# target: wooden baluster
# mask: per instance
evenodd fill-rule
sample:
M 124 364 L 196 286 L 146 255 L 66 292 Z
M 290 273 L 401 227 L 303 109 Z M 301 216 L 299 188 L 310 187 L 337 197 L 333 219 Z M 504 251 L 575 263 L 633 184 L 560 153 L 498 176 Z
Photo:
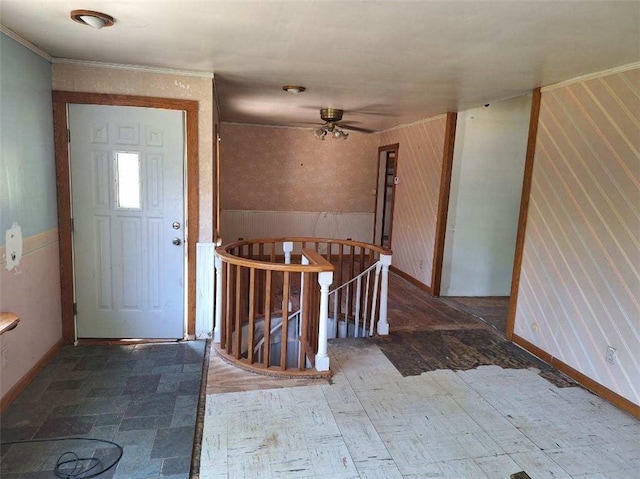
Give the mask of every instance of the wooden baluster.
M 231 354 L 233 350 L 233 331 L 235 311 L 236 310 L 234 301 L 235 293 L 235 275 L 237 266 L 230 264 L 226 265 L 227 275 L 226 282 L 227 286 L 226 293 L 226 313 L 225 317 L 226 333 L 226 343 L 227 354 Z
M 280 366 L 283 371 L 287 369 L 286 363 L 288 332 L 288 317 L 289 313 L 288 309 L 289 299 L 289 295 L 290 273 L 286 270 L 283 275 L 282 305 L 282 317 L 281 340 L 281 351 Z
M 254 360 L 255 334 L 255 308 L 254 304 L 255 300 L 255 292 L 256 284 L 255 269 L 250 267 L 249 278 L 249 301 L 248 324 L 248 350 L 247 359 L 249 364 L 253 364 Z
M 351 245 L 350 247 L 349 266 L 349 275 L 346 281 L 349 281 L 355 277 L 355 246 Z M 349 322 L 348 321 L 352 314 L 354 291 L 352 287 L 349 292 L 349 307 L 345 313 L 345 321 Z
M 222 296 L 221 303 L 222 316 L 221 317 L 221 326 L 220 345 L 221 349 L 226 349 L 226 343 L 227 333 L 226 329 L 229 318 L 227 310 L 228 300 L 229 286 L 227 274 L 228 268 L 228 264 L 222 261 L 222 282 L 223 286 L 220 292 Z
M 312 298 L 313 300 L 312 309 L 314 316 L 313 340 L 314 342 L 314 356 L 318 350 L 318 341 L 319 319 L 320 294 L 320 290 L 318 286 L 318 273 L 314 273 L 314 284 L 312 289 L 313 293 Z M 314 364 L 315 362 L 315 355 L 314 357 Z
M 242 278 L 243 274 L 242 267 L 238 265 L 236 268 L 236 277 L 235 300 L 236 305 L 235 312 L 235 330 L 236 334 L 234 351 L 233 352 L 236 359 L 239 359 L 241 355 L 242 335 L 242 312 L 243 308 L 242 295 Z
M 267 369 L 270 365 L 270 344 L 271 340 L 270 336 L 271 324 L 271 313 L 272 291 L 272 270 L 266 270 L 265 275 L 265 297 L 264 320 L 264 355 L 263 353 L 264 360 L 264 364 Z

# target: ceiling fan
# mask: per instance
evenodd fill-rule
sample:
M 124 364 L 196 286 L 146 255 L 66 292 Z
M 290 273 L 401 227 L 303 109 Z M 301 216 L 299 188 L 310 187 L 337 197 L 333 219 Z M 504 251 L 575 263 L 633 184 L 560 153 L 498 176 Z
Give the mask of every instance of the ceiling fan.
M 370 130 L 360 128 L 339 123 L 342 119 L 344 112 L 343 110 L 334 108 L 322 108 L 320 111 L 320 119 L 326 123 L 321 127 L 313 131 L 316 139 L 323 140 L 328 136 L 330 136 L 335 139 L 339 139 L 346 140 L 350 135 L 343 130 L 349 130 L 366 132 L 370 132 Z

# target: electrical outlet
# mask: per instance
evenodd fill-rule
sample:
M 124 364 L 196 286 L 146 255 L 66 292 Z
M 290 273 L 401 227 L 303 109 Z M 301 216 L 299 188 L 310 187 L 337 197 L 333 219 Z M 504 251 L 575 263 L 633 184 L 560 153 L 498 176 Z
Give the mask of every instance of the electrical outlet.
M 617 356 L 616 353 L 616 349 L 608 345 L 605 357 L 606 361 L 612 364 L 616 364 L 616 360 Z

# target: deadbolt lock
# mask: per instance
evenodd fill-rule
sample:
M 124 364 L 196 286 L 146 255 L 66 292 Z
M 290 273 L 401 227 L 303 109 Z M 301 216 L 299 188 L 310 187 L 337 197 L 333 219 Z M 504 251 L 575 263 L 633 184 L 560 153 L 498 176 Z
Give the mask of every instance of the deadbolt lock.
M 179 222 L 173 222 L 172 227 L 176 230 L 180 229 L 180 225 L 181 226 Z

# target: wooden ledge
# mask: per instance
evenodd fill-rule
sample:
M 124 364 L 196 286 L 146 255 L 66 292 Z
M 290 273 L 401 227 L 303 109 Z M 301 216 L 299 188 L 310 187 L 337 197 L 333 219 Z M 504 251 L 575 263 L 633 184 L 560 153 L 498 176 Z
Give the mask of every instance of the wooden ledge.
M 0 335 L 12 330 L 15 328 L 20 320 L 19 316 L 17 314 L 10 312 L 0 312 Z

